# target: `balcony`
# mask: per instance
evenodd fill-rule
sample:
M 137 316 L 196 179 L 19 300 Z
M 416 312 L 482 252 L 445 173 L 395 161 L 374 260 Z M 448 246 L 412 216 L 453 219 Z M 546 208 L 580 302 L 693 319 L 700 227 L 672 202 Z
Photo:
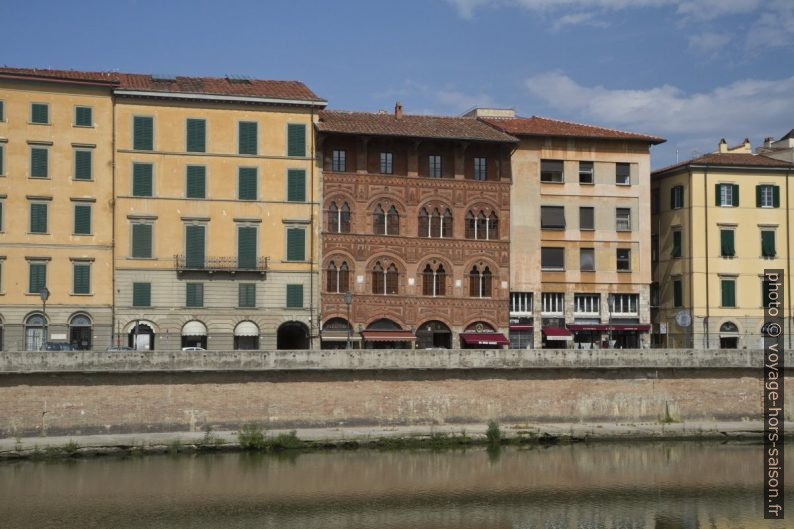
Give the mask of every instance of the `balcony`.
M 233 274 L 240 273 L 258 273 L 264 277 L 268 269 L 269 257 L 261 257 L 241 260 L 236 257 L 206 257 L 202 259 L 189 258 L 184 255 L 174 255 L 174 264 L 175 268 L 180 275 L 186 272 L 225 273 Z

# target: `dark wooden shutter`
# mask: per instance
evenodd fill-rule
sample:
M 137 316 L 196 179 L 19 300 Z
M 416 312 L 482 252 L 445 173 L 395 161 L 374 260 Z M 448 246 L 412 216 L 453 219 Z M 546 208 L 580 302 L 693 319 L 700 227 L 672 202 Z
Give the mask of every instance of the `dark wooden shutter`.
M 147 307 L 151 306 L 151 283 L 133 283 L 133 307 Z
M 152 196 L 153 188 L 152 182 L 153 178 L 153 168 L 152 164 L 144 163 L 133 163 L 133 181 L 132 192 L 133 196 Z
M 0 145 L 0 175 L 4 175 L 4 149 L 3 145 Z
M 256 284 L 248 283 L 240 283 L 238 286 L 238 303 L 239 307 L 248 308 L 252 308 L 256 306 Z
M 152 258 L 152 226 L 149 224 L 132 224 L 132 257 L 139 258 Z
M 732 206 L 734 207 L 738 207 L 740 202 L 739 201 L 739 185 L 737 184 L 732 184 Z
M 252 269 L 256 268 L 257 254 L 257 228 L 249 226 L 240 226 L 238 229 L 238 267 L 242 269 Z
M 73 285 L 73 293 L 78 294 L 90 294 L 90 265 L 83 263 L 75 263 L 73 266 L 73 274 L 74 278 Z
M 186 148 L 187 152 L 206 152 L 206 121 L 202 119 L 186 119 Z
M 84 150 L 74 151 L 75 163 L 75 179 L 84 180 L 88 180 L 92 179 L 92 151 Z
M 153 117 L 138 116 L 133 117 L 133 150 L 153 150 Z
M 238 177 L 238 198 L 241 200 L 257 200 L 257 173 L 256 168 L 239 168 Z
M 39 104 L 35 103 L 31 105 L 31 122 L 39 124 L 45 124 L 49 123 L 49 104 Z
M 202 166 L 196 166 L 188 165 L 186 171 L 186 198 L 206 198 L 206 167 Z
M 303 284 L 287 284 L 286 298 L 287 296 L 286 303 L 287 308 L 303 308 Z
M 92 114 L 92 107 L 86 107 L 78 106 L 75 110 L 75 125 L 80 126 L 85 126 L 89 127 L 93 125 Z
M 205 258 L 205 226 L 195 225 L 188 225 L 185 229 L 185 243 L 186 263 L 188 268 L 199 269 L 204 268 Z
M 683 297 L 682 286 L 682 282 L 677 280 L 673 282 L 673 292 L 674 296 L 673 305 L 674 307 L 678 307 L 682 306 Z
M 238 127 L 238 153 L 243 154 L 256 155 L 258 152 L 257 143 L 258 145 L 258 124 L 255 122 L 239 122 Z
M 31 206 L 30 233 L 47 233 L 48 223 L 48 204 L 33 203 Z
M 724 307 L 735 307 L 735 280 L 723 280 L 721 283 L 722 305 Z
M 38 294 L 46 285 L 46 264 L 42 263 L 37 263 L 31 262 L 29 265 L 29 288 L 28 292 L 32 294 Z
M 775 208 L 779 208 L 780 206 L 780 190 L 779 186 L 775 185 L 774 187 L 773 185 L 773 207 Z M 0 174 L 2 174 L 1 170 L 0 169 Z
M 288 169 L 288 182 L 287 201 L 306 202 L 306 171 L 302 169 Z
M 762 201 L 763 187 L 765 186 L 760 185 L 756 185 L 756 207 L 762 207 Z
M 186 283 L 186 307 L 203 307 L 203 283 Z
M 715 205 L 720 207 L 721 203 L 721 185 L 723 184 L 715 184 Z
M 302 228 L 289 228 L 287 231 L 287 260 L 292 261 L 301 261 L 305 260 L 305 230 Z
M 74 210 L 74 233 L 80 235 L 91 235 L 91 210 L 93 208 L 89 205 L 75 205 Z
M 762 257 L 773 257 L 776 255 L 775 240 L 775 235 L 774 231 L 769 230 L 761 231 L 762 253 Z
M 720 230 L 721 248 L 721 256 L 733 257 L 735 255 L 734 240 L 734 230 Z
M 674 257 L 681 257 L 681 253 L 682 239 L 680 231 L 673 231 L 673 240 L 671 256 Z
M 594 208 L 590 207 L 580 207 L 580 230 L 585 229 L 594 229 Z
M 306 154 L 306 126 L 303 124 L 288 124 L 288 156 L 293 156 L 304 157 Z
M 39 148 L 33 147 L 31 150 L 31 177 L 38 178 L 48 178 L 48 148 Z

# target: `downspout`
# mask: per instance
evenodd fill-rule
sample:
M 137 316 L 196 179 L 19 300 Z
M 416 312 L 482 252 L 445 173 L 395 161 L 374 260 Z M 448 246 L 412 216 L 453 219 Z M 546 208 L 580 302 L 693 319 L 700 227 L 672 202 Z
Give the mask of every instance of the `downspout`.
M 690 197 L 688 209 L 688 223 L 690 235 L 689 237 L 688 266 L 688 274 L 691 279 L 690 292 L 690 313 L 692 316 L 691 320 L 694 321 L 695 306 L 694 305 L 694 295 L 695 273 L 693 267 L 694 237 L 693 222 L 693 194 L 690 190 Z M 686 330 L 687 342 L 686 347 L 694 347 L 694 325 L 690 322 L 691 330 Z M 693 187 L 693 181 L 692 170 L 690 166 L 689 178 L 690 184 L 689 189 Z M 691 344 L 689 339 L 690 335 L 692 339 Z
M 705 330 L 706 350 L 710 345 L 709 327 L 710 323 L 710 318 L 709 275 L 709 248 L 708 209 L 709 205 L 708 196 L 708 181 L 707 183 L 709 165 L 707 163 L 704 174 L 704 225 L 705 247 L 705 275 L 706 287 L 705 291 L 706 309 L 706 324 L 704 324 Z M 693 335 L 694 337 L 694 328 Z
M 314 123 L 314 107 L 311 105 L 311 118 L 310 122 L 311 132 L 311 152 L 310 177 L 311 187 L 310 196 L 310 320 L 309 324 L 310 330 L 310 341 L 309 348 L 313 348 L 312 343 L 315 337 L 314 326 L 314 289 L 315 245 L 315 173 L 314 169 L 316 161 Z
M 786 193 L 786 249 L 787 253 L 786 272 L 787 279 L 786 281 L 788 293 L 788 328 L 787 332 L 789 339 L 789 348 L 792 348 L 792 309 L 791 284 L 792 280 L 791 271 L 790 231 L 789 193 L 789 184 L 790 170 L 786 170 L 786 175 L 785 185 Z
M 111 251 L 112 255 L 111 266 L 111 321 L 110 346 L 114 345 L 113 335 L 116 330 L 116 345 L 118 345 L 120 338 L 118 334 L 115 312 L 116 304 L 116 233 L 116 215 L 115 217 L 116 205 L 116 143 L 115 139 L 116 133 L 116 123 L 115 112 L 116 108 L 115 93 L 111 89 L 111 152 L 112 193 L 111 202 L 111 214 L 112 218 L 111 225 Z

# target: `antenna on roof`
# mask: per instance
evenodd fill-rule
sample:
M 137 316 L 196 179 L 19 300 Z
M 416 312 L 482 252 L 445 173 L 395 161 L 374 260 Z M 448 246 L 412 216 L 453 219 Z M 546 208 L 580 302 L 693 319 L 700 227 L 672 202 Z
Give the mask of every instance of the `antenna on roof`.
M 225 79 L 229 82 L 234 83 L 248 83 L 252 81 L 252 76 L 233 74 L 227 74 Z
M 153 81 L 157 81 L 170 82 L 176 81 L 176 76 L 173 74 L 165 74 L 159 73 L 161 74 L 151 74 L 151 77 Z

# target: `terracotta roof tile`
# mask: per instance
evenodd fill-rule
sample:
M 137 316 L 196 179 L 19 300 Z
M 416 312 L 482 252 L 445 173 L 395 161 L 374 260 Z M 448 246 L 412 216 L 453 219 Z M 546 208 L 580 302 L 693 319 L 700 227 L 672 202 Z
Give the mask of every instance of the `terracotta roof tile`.
M 519 136 L 545 136 L 624 140 L 641 141 L 653 144 L 665 143 L 665 139 L 660 137 L 566 121 L 536 116 L 511 118 L 481 117 L 481 120 L 507 133 Z
M 334 111 L 322 111 L 319 116 L 319 121 L 316 126 L 318 131 L 348 134 L 359 134 L 381 136 L 399 136 L 408 137 L 503 142 L 517 143 L 515 138 L 483 123 L 476 118 L 403 114 L 400 118 L 390 113 L 377 113 Z
M 794 168 L 790 163 L 761 155 L 746 153 L 710 153 L 658 169 L 652 172 L 652 176 L 672 171 L 692 165 L 704 165 L 742 167 L 760 167 L 781 168 L 790 167 Z
M 77 81 L 109 83 L 113 84 L 118 83 L 118 74 L 114 72 L 92 72 L 69 70 L 60 70 L 46 69 L 26 68 L 0 67 L 0 76 L 7 77 L 30 78 L 45 78 L 53 80 L 70 81 Z

